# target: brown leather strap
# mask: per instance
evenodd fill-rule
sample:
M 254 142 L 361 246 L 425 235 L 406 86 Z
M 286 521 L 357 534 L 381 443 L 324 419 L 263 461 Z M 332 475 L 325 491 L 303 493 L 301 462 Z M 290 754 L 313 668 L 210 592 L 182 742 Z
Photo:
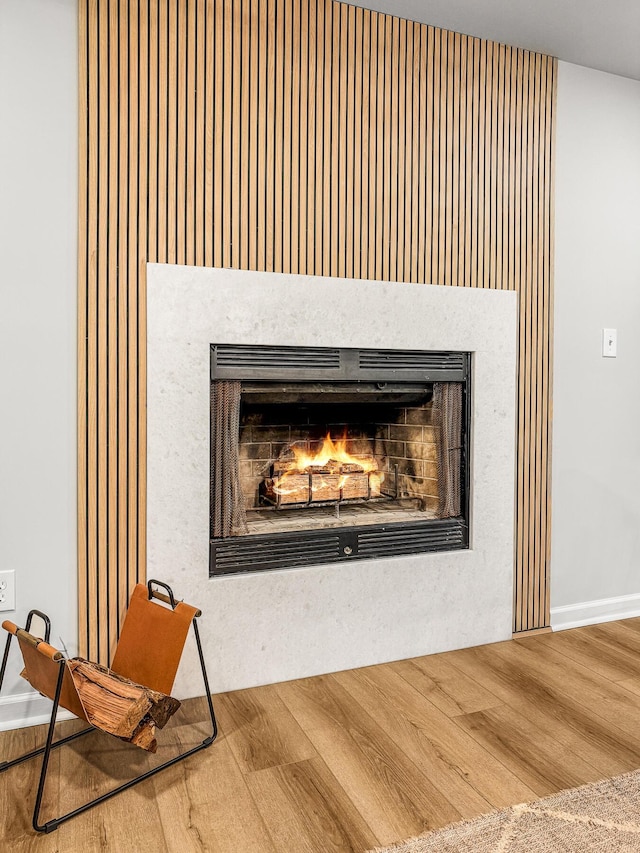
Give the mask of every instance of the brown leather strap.
M 111 667 L 113 671 L 137 683 L 166 694 L 171 693 L 186 638 L 193 619 L 199 611 L 190 605 L 180 603 L 172 610 L 149 599 L 146 585 L 138 584 L 133 591 L 126 617 Z

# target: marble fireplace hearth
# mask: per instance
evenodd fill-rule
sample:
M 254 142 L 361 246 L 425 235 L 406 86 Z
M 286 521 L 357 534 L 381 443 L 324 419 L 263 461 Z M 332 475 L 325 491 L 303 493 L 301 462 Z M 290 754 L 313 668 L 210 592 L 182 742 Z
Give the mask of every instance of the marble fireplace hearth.
M 213 692 L 230 690 L 509 639 L 512 622 L 517 295 L 511 292 L 152 264 L 147 267 L 147 417 L 147 509 L 148 575 L 169 582 L 178 596 L 202 608 L 201 632 Z M 472 353 L 470 543 L 468 550 L 400 556 L 214 577 L 209 577 L 209 379 L 211 343 L 462 351 Z M 177 682 L 176 695 L 185 698 L 203 693 L 196 663 L 185 663 Z

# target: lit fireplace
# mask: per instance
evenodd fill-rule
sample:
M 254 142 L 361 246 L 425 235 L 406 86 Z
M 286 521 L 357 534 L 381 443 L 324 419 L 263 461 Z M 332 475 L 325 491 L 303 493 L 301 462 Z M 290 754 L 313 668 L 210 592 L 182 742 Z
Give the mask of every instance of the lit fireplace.
M 211 574 L 230 573 L 376 556 L 468 548 L 468 393 L 470 357 L 465 353 L 442 353 L 212 345 L 211 386 Z

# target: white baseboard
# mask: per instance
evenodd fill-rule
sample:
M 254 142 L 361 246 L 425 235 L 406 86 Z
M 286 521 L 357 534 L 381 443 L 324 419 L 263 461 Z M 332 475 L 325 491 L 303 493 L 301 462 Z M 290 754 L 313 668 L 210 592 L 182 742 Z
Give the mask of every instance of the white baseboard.
M 51 715 L 52 704 L 51 700 L 34 692 L 28 692 L 4 697 L 0 697 L 0 731 L 4 731 L 49 723 Z M 57 720 L 73 719 L 74 715 L 64 709 L 60 709 L 57 716 Z
M 554 631 L 558 631 L 593 624 L 640 616 L 640 594 L 629 595 L 591 601 L 551 608 L 551 624 Z

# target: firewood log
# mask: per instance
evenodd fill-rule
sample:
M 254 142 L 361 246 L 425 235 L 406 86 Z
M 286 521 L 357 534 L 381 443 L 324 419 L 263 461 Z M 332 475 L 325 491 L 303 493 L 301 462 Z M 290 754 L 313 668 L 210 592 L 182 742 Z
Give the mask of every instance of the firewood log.
M 149 751 L 156 752 L 155 727 L 163 727 L 180 706 L 180 702 L 172 697 L 133 682 L 98 664 L 77 658 L 67 663 L 88 720 L 92 725 L 115 736 L 133 743 Z

